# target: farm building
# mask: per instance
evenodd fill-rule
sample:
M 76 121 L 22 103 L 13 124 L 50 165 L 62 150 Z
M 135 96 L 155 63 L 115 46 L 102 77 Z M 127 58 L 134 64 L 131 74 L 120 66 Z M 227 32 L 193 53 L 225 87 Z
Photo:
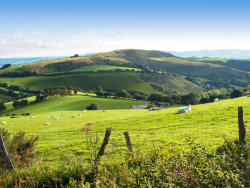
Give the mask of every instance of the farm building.
M 146 109 L 148 105 L 147 104 L 145 105 L 134 105 L 129 108 L 131 109 Z
M 146 109 L 148 105 L 147 104 L 145 105 L 134 105 L 129 108 L 131 109 Z M 156 107 L 162 109 L 166 108 L 164 105 L 156 103 L 154 103 Z

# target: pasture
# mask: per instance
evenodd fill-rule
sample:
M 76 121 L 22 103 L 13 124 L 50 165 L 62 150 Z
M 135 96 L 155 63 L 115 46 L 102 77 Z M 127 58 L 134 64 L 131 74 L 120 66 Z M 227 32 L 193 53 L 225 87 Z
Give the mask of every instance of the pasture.
M 119 73 L 109 73 L 87 74 L 66 75 L 58 76 L 40 76 L 30 77 L 10 78 L 0 78 L 0 82 L 5 83 L 12 86 L 12 84 L 21 86 L 22 88 L 39 89 L 43 89 L 49 87 L 60 86 L 65 85 L 63 86 L 68 86 L 79 87 L 85 90 L 94 89 L 97 85 L 101 85 L 104 90 L 119 90 L 124 89 L 130 91 L 139 91 L 144 93 L 149 94 L 156 92 L 150 84 L 151 83 L 147 83 L 141 79 L 139 77 L 136 73 L 121 72 Z
M 49 108 L 45 110 L 41 106 L 43 103 L 37 104 L 37 111 L 34 111 L 35 117 L 33 118 L 28 117 L 19 118 L 1 117 L 1 120 L 8 123 L 0 126 L 7 128 L 12 133 L 16 133 L 21 129 L 29 135 L 40 136 L 39 141 L 36 147 L 37 154 L 37 158 L 41 158 L 46 162 L 55 164 L 59 162 L 81 157 L 81 159 L 88 159 L 90 156 L 87 146 L 87 137 L 94 142 L 98 137 L 98 148 L 101 144 L 107 127 L 112 127 L 111 135 L 106 153 L 110 153 L 105 157 L 110 156 L 118 159 L 127 151 L 126 144 L 123 133 L 128 131 L 132 144 L 134 150 L 138 149 L 143 152 L 149 152 L 154 146 L 162 150 L 171 147 L 188 149 L 187 140 L 193 139 L 197 143 L 203 143 L 210 151 L 223 143 L 224 139 L 238 138 L 237 111 L 238 106 L 243 106 L 245 126 L 249 128 L 250 101 L 246 96 L 241 98 L 225 100 L 220 102 L 193 106 L 192 112 L 183 114 L 176 114 L 179 108 L 169 108 L 158 111 L 138 110 L 107 110 L 107 113 L 100 110 L 83 112 L 79 110 L 70 110 L 70 108 L 65 111 L 61 105 L 61 111 L 53 111 L 53 105 L 59 105 L 62 101 L 55 99 L 56 103 L 49 105 L 52 109 L 46 112 Z M 88 125 L 84 125 L 90 122 L 94 123 L 90 127 L 93 129 L 89 132 L 83 132 L 82 129 Z M 64 107 L 73 106 L 72 102 L 64 105 Z M 60 118 L 55 121 L 52 116 Z M 49 102 L 44 102 L 44 106 L 48 105 Z M 50 125 L 43 125 L 46 123 L 50 123 Z
M 72 70 L 71 72 L 89 71 L 97 72 L 99 70 L 106 70 L 106 71 L 118 69 L 125 70 L 132 70 L 134 69 L 136 71 L 140 71 L 141 69 L 126 67 L 113 66 L 105 65 L 92 65 L 88 66 L 84 66 L 80 68 Z

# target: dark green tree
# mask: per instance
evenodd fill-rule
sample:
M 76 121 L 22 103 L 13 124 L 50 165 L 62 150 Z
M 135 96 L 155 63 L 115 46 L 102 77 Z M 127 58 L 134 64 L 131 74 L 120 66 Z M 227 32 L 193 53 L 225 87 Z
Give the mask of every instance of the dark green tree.
M 97 86 L 95 90 L 95 92 L 98 97 L 102 97 L 104 93 L 102 87 L 101 86 Z
M 4 103 L 2 102 L 0 102 L 0 112 L 5 111 L 7 109 Z
M 231 98 L 235 98 L 243 96 L 243 92 L 240 90 L 233 90 L 233 92 L 231 94 Z

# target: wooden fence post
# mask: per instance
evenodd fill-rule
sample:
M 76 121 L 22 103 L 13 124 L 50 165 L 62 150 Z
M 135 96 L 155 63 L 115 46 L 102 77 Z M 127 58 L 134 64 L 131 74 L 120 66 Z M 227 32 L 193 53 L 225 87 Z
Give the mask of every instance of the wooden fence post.
M 239 140 L 241 143 L 245 143 L 246 130 L 245 130 L 243 118 L 243 109 L 242 107 L 238 107 L 238 120 L 239 136 Z
M 5 147 L 2 135 L 0 133 L 0 150 L 4 160 L 8 169 L 13 170 L 14 168 L 14 167 L 9 157 Z
M 130 152 L 134 152 L 132 150 L 132 148 L 129 136 L 128 132 L 124 132 L 124 134 L 126 141 L 127 147 Z
M 101 157 L 103 154 L 104 156 L 105 147 L 108 143 L 109 138 L 111 133 L 111 130 L 110 129 L 106 129 L 105 137 L 103 141 L 102 145 L 97 155 L 95 163 L 97 163 Z

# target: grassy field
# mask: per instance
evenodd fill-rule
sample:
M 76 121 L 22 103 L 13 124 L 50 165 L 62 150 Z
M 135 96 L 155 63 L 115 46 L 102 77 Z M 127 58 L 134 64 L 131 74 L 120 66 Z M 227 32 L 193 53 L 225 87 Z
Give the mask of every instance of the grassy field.
M 200 66 L 204 66 L 207 64 L 203 63 L 194 61 L 190 61 L 186 59 L 175 57 L 163 57 L 161 58 L 151 58 L 152 60 L 161 61 L 171 62 L 175 64 L 187 65 Z
M 86 66 L 76 69 L 72 70 L 71 72 L 87 71 L 92 71 L 97 72 L 99 70 L 112 70 L 119 69 L 124 70 L 128 69 L 130 70 L 134 69 L 136 71 L 140 71 L 140 69 L 127 67 L 110 66 L 108 65 L 92 65 L 90 66 Z
M 204 57 L 200 58 L 196 57 L 187 57 L 189 58 L 184 58 L 191 61 L 206 62 L 206 61 L 211 62 L 216 61 L 220 61 L 224 63 L 227 63 L 228 59 L 222 59 L 216 58 Z
M 48 101 L 43 103 L 37 104 L 34 110 L 35 118 L 26 117 L 20 118 L 1 117 L 1 121 L 7 122 L 7 124 L 1 126 L 8 129 L 11 133 L 15 133 L 22 129 L 30 135 L 39 135 L 40 139 L 36 149 L 38 153 L 37 157 L 43 156 L 43 160 L 54 163 L 70 159 L 79 156 L 83 159 L 89 158 L 89 152 L 87 148 L 86 135 L 82 130 L 86 123 L 93 121 L 92 130 L 89 134 L 92 138 L 98 136 L 98 148 L 104 136 L 106 127 L 112 127 L 112 131 L 111 136 L 107 150 L 114 158 L 118 158 L 127 150 L 123 132 L 129 132 L 133 148 L 146 152 L 150 151 L 154 146 L 163 150 L 168 147 L 181 148 L 188 148 L 187 139 L 193 139 L 198 143 L 203 143 L 207 148 L 212 149 L 222 144 L 224 139 L 237 138 L 238 133 L 237 116 L 237 110 L 238 106 L 243 106 L 245 124 L 249 129 L 249 117 L 250 111 L 249 98 L 245 97 L 235 99 L 225 100 L 218 103 L 212 103 L 193 106 L 191 113 L 181 114 L 176 113 L 179 108 L 169 108 L 159 111 L 137 110 L 107 110 L 107 112 L 97 111 L 88 111 L 83 114 L 80 110 L 83 106 L 79 105 L 79 110 L 72 109 L 70 106 L 77 106 L 79 102 L 80 96 L 75 99 L 77 103 L 72 103 L 73 97 L 66 98 L 64 99 L 72 102 L 67 105 L 67 101 L 63 104 L 63 99 L 55 99 L 55 103 Z M 60 119 L 54 120 L 51 116 L 57 116 Z M 43 125 L 46 123 L 50 123 L 50 125 Z M 117 101 L 121 103 L 122 99 Z M 30 106 L 30 111 L 32 110 L 32 106 Z M 60 111 L 56 110 L 61 107 Z M 81 112 L 82 116 L 78 115 Z M 62 113 L 66 115 L 61 116 Z M 74 118 L 70 117 L 77 116 Z
M 124 89 L 130 91 L 139 91 L 148 94 L 154 93 L 155 91 L 150 85 L 150 84 L 145 82 L 138 77 L 135 73 L 122 72 L 120 73 L 109 73 L 87 74 L 68 75 L 56 76 L 40 76 L 32 77 L 10 78 L 0 78 L 0 82 L 5 82 L 9 85 L 13 85 L 12 84 L 21 86 L 22 88 L 39 89 L 43 89 L 48 87 L 61 86 L 61 85 L 68 86 L 79 87 L 84 90 L 93 89 L 98 85 L 101 85 L 104 90 L 119 90 Z
M 36 105 L 31 105 L 18 109 L 14 109 L 12 106 L 12 102 L 6 103 L 6 106 L 8 110 L 4 113 L 21 115 L 22 113 L 26 113 L 28 112 L 34 115 L 39 114 L 51 112 L 64 111 L 79 111 L 86 108 L 88 106 L 92 103 L 98 103 L 100 109 L 112 110 L 124 109 L 128 109 L 133 105 L 147 104 L 150 102 L 146 101 L 139 101 L 127 99 L 100 98 L 95 96 L 68 96 L 66 97 L 61 97 L 57 98 L 49 99 L 41 103 L 35 104 Z M 27 99 L 30 101 L 35 100 L 35 97 L 31 97 Z

